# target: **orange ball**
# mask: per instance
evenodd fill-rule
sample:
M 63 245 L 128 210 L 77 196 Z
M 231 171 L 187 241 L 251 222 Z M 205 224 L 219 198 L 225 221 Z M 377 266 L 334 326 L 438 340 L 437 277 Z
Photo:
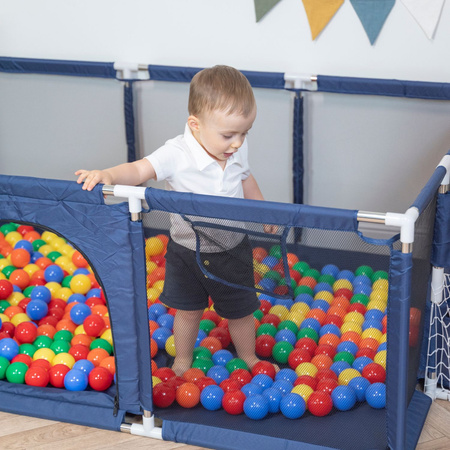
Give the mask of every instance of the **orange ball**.
M 28 286 L 30 281 L 30 277 L 28 273 L 25 270 L 21 269 L 15 269 L 11 274 L 9 278 L 9 281 L 13 284 L 17 286 L 22 290 L 23 290 Z
M 319 341 L 319 345 L 326 344 L 336 348 L 340 342 L 340 337 L 333 333 L 328 333 L 320 337 Z
M 333 362 L 332 358 L 328 355 L 324 354 L 317 354 L 319 355 L 315 355 L 311 360 L 311 363 L 315 365 L 319 370 L 322 369 L 329 369 L 333 363 Z
M 205 377 L 205 373 L 200 369 L 196 368 L 190 368 L 183 374 L 183 378 L 188 382 L 192 382 L 192 383 L 204 377 Z
M 360 340 L 359 347 L 361 349 L 365 348 L 369 348 L 375 351 L 377 351 L 378 348 L 380 344 L 379 341 L 373 338 L 368 337 Z
M 83 345 L 89 348 L 91 343 L 94 339 L 94 338 L 85 334 L 80 334 L 73 336 L 73 338 L 71 340 L 71 344 L 72 346 L 79 345 L 77 344 Z
M 181 407 L 187 408 L 191 408 L 195 406 L 199 403 L 200 397 L 200 390 L 198 386 L 193 383 L 187 382 L 178 387 L 176 391 L 176 400 Z
M 87 356 L 87 359 L 93 363 L 95 367 L 99 366 L 102 361 L 106 358 L 110 356 L 108 352 L 105 349 L 101 348 L 97 348 L 90 350 L 90 351 Z
M 72 257 L 72 262 L 79 268 L 83 268 L 88 266 L 88 263 L 84 257 L 80 252 L 76 250 L 73 254 Z
M 77 326 L 72 320 L 63 318 L 57 323 L 56 328 L 57 331 L 63 330 L 67 330 L 73 333 L 77 327 Z
M 14 266 L 18 268 L 22 268 L 26 266 L 30 262 L 31 258 L 31 256 L 29 252 L 23 248 L 19 248 L 12 250 L 12 251 L 10 255 L 11 261 Z
M 54 336 L 56 332 L 57 331 L 55 327 L 49 324 L 42 324 L 44 325 L 40 325 L 37 329 L 37 335 L 40 336 L 42 335 L 47 336 L 53 339 Z
M 354 331 L 347 331 L 341 335 L 341 339 L 340 340 L 341 342 L 350 341 L 354 343 L 359 346 L 361 339 L 361 335 Z
M 158 351 L 158 346 L 156 341 L 152 338 L 150 340 L 150 344 L 151 356 L 152 358 L 155 357 Z
M 324 322 L 327 314 L 326 312 L 320 309 L 316 308 L 312 309 L 309 310 L 305 317 L 306 318 L 312 318 L 317 320 L 320 324 L 321 325 L 323 325 Z
M 24 313 L 24 310 L 19 306 L 10 306 L 6 308 L 3 313 L 11 319 L 11 318 L 17 314 Z
M 108 313 L 108 309 L 106 305 L 98 304 L 100 305 L 94 305 L 91 309 L 92 314 L 97 314 L 103 317 Z
M 219 339 L 214 337 L 209 336 L 205 338 L 200 342 L 200 346 L 204 347 L 210 350 L 212 354 L 222 349 L 222 345 Z
M 113 356 L 109 356 L 105 358 L 100 362 L 100 367 L 105 367 L 114 377 L 115 371 L 115 357 Z

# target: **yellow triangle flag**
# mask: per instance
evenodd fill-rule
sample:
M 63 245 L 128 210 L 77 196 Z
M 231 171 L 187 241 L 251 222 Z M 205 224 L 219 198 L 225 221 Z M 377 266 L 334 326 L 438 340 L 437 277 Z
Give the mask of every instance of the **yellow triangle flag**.
M 308 19 L 311 31 L 312 39 L 315 40 L 316 38 L 326 26 L 344 2 L 344 0 L 302 0 Z

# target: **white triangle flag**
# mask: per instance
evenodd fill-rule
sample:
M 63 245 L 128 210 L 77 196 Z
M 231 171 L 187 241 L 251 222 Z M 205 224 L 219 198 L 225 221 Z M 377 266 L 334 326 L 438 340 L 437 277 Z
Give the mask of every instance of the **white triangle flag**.
M 401 0 L 410 13 L 422 28 L 428 38 L 432 40 L 436 30 L 445 0 Z

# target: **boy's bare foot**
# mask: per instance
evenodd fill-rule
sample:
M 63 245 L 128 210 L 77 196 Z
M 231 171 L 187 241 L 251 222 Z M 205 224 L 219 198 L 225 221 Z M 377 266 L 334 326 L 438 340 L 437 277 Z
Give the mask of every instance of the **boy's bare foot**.
M 171 368 L 174 371 L 177 376 L 183 376 L 184 373 L 191 368 L 192 362 L 192 360 L 182 360 L 175 358 L 174 362 Z

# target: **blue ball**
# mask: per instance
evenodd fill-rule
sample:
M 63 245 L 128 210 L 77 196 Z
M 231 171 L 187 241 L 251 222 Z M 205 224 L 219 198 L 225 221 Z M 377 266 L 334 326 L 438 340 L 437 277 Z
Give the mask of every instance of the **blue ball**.
M 297 419 L 301 417 L 305 413 L 306 409 L 306 404 L 303 398 L 298 394 L 290 392 L 281 399 L 280 404 L 280 410 L 283 415 L 287 418 L 292 419 Z
M 41 252 L 37 251 L 33 252 L 32 252 L 30 261 L 31 263 L 35 263 L 36 261 L 44 256 Z
M 382 342 L 379 346 L 377 350 L 377 352 L 384 350 L 387 350 L 387 342 Z
M 306 304 L 307 304 L 310 308 L 314 300 L 313 296 L 312 296 L 309 294 L 305 293 L 301 293 L 295 297 L 294 302 L 297 303 L 302 302 Z
M 48 305 L 45 301 L 37 299 L 33 300 L 30 300 L 26 307 L 26 312 L 28 316 L 31 320 L 39 321 L 40 320 L 46 316 L 48 312 Z
M 334 277 L 335 278 L 337 277 L 339 273 L 339 269 L 336 265 L 332 264 L 327 264 L 322 268 L 321 273 L 323 275 L 330 275 Z
M 286 307 L 289 311 L 294 303 L 294 301 L 290 299 L 276 299 L 275 304 L 276 305 L 281 305 L 285 307 Z
M 297 339 L 296 335 L 292 330 L 286 329 L 280 329 L 275 335 L 275 341 L 278 342 L 288 342 L 294 346 L 297 341 Z
M 203 407 L 208 410 L 213 411 L 219 410 L 222 406 L 222 399 L 224 395 L 223 389 L 216 385 L 209 385 L 204 388 L 201 393 L 200 397 L 200 401 Z
M 86 359 L 81 359 L 77 361 L 76 361 L 71 369 L 75 369 L 80 370 L 86 374 L 87 375 L 94 369 L 95 365 L 90 361 Z
M 19 354 L 19 345 L 14 339 L 10 338 L 4 338 L 0 340 L 0 356 L 2 356 L 8 360 L 9 361 L 10 361 L 16 356 Z
M 344 341 L 340 343 L 339 343 L 337 347 L 337 352 L 344 352 L 342 351 L 348 352 L 354 355 L 356 355 L 357 352 L 359 348 L 358 349 L 358 345 L 351 341 Z
M 22 292 L 22 291 L 19 286 L 15 285 L 13 285 L 13 292 Z
M 365 401 L 365 394 L 367 389 L 370 385 L 370 382 L 365 378 L 361 376 L 362 377 L 355 377 L 350 380 L 348 384 L 351 388 L 353 388 L 355 392 L 357 397 L 357 401 L 361 402 Z
M 259 385 L 251 383 L 246 383 L 241 389 L 241 390 L 245 395 L 248 398 L 255 395 L 259 395 L 263 393 L 263 388 Z
M 195 342 L 195 347 L 199 347 L 202 340 L 208 336 L 206 332 L 204 330 L 200 329 L 199 330 L 197 335 L 196 344 Z
M 155 314 L 156 317 L 158 317 L 162 315 L 167 313 L 167 309 L 163 304 L 159 303 L 154 303 L 148 308 L 149 313 Z
M 88 316 L 92 314 L 91 310 L 89 306 L 83 303 L 77 303 L 71 308 L 70 313 L 70 317 L 73 322 L 78 325 L 81 325 Z
M 383 330 L 383 327 L 381 321 L 374 319 L 367 319 L 363 322 L 362 327 L 362 331 L 363 331 L 370 328 L 375 328 L 381 331 Z
M 376 409 L 380 409 L 385 408 L 386 404 L 386 386 L 384 383 L 376 382 L 367 387 L 365 394 L 366 401 L 372 408 Z
M 359 285 L 368 285 L 370 288 L 372 285 L 372 280 L 366 275 L 358 275 L 353 279 L 352 283 L 353 287 L 355 287 Z
M 51 291 L 45 286 L 35 286 L 32 290 L 30 296 L 31 300 L 41 300 L 47 303 L 49 303 L 51 299 Z
M 207 376 L 213 379 L 218 385 L 224 380 L 229 378 L 230 374 L 226 368 L 224 366 L 220 365 L 216 365 L 212 367 L 207 371 Z
M 230 360 L 234 358 L 234 356 L 230 351 L 225 349 L 223 349 L 216 351 L 212 356 L 212 360 L 215 365 L 217 365 L 226 366 L 226 365 Z
M 251 383 L 261 386 L 263 390 L 264 390 L 272 386 L 273 382 L 272 378 L 268 375 L 263 373 L 255 375 L 252 379 Z
M 362 372 L 363 368 L 368 364 L 373 362 L 374 361 L 370 358 L 366 356 L 360 356 L 353 361 L 352 366 L 352 367 L 360 372 Z
M 279 389 L 271 387 L 266 389 L 265 389 L 262 394 L 264 396 L 268 399 L 269 403 L 269 412 L 272 413 L 278 413 L 280 409 L 280 402 L 283 396 L 282 392 Z
M 267 295 L 268 294 L 261 294 L 259 297 L 259 299 L 260 301 L 264 300 L 269 302 L 272 305 L 274 305 L 276 300 L 278 300 L 275 297 Z
M 270 291 L 272 292 L 276 287 L 277 286 L 277 282 L 273 279 L 269 278 L 264 278 L 260 280 L 258 284 L 263 290 Z
M 333 334 L 339 337 L 341 336 L 340 328 L 337 326 L 333 324 L 326 324 L 322 326 L 319 331 L 319 336 L 321 337 L 327 334 Z
M 72 391 L 82 391 L 86 389 L 88 385 L 88 375 L 84 371 L 77 369 L 72 369 L 64 376 L 64 385 L 67 390 Z
M 22 240 L 17 241 L 15 245 L 14 244 L 14 249 L 19 249 L 19 248 L 27 250 L 30 254 L 34 251 L 34 249 L 32 243 L 26 240 L 22 239 Z
M 321 291 L 325 291 L 328 292 L 333 293 L 333 288 L 328 283 L 324 282 L 320 282 L 316 284 L 313 290 L 314 294 L 316 294 Z
M 365 318 L 365 320 L 372 320 L 372 319 L 380 322 L 382 321 L 385 315 L 385 313 L 384 312 L 377 309 L 370 309 L 368 310 L 367 310 L 364 316 Z
M 160 327 L 165 327 L 170 329 L 173 330 L 174 320 L 174 316 L 170 314 L 166 313 L 159 316 L 158 316 L 156 321 Z
M 86 302 L 86 298 L 83 294 L 77 293 L 73 293 L 75 294 L 70 295 L 67 301 L 67 303 L 74 303 L 72 302 L 80 303 L 84 303 Z
M 362 284 L 358 285 L 353 288 L 353 294 L 363 294 L 369 297 L 372 292 L 372 287 L 368 285 Z
M 300 329 L 310 328 L 317 332 L 318 333 L 320 332 L 321 326 L 320 322 L 318 320 L 311 317 L 303 320 L 300 326 Z
M 294 383 L 298 377 L 298 376 L 294 370 L 289 368 L 282 368 L 276 373 L 275 377 L 275 381 L 281 380 L 285 380 L 290 382 L 291 384 L 295 384 Z
M 354 280 L 355 276 L 353 272 L 349 270 L 341 270 L 338 274 L 336 278 L 339 279 L 345 279 L 351 282 Z
M 62 268 L 59 266 L 55 264 L 50 264 L 52 265 L 47 266 L 44 271 L 44 277 L 47 282 L 54 282 L 61 283 L 64 277 L 64 273 Z
M 95 297 L 97 298 L 101 298 L 101 289 L 99 288 L 93 288 L 87 292 L 86 295 L 87 298 Z
M 153 331 L 152 336 L 152 337 L 155 341 L 156 342 L 159 349 L 165 349 L 165 345 L 168 338 L 172 335 L 172 331 L 168 328 L 164 327 L 160 327 Z
M 351 367 L 349 363 L 345 361 L 337 361 L 333 363 L 330 368 L 338 376 L 342 371 Z
M 320 299 L 315 299 L 311 307 L 319 309 L 325 312 L 327 312 L 330 306 L 330 305 L 327 301 Z
M 271 269 L 276 265 L 278 264 L 279 260 L 275 256 L 269 255 L 268 254 L 261 262 L 261 263 L 266 265 Z
M 73 273 L 74 276 L 79 274 L 88 275 L 90 274 L 90 271 L 88 269 L 84 268 L 77 268 Z
M 357 398 L 355 391 L 352 387 L 344 385 L 339 385 L 332 391 L 331 395 L 334 407 L 341 411 L 347 411 L 353 408 L 354 405 L 356 404 Z
M 277 380 L 272 384 L 272 388 L 276 388 L 280 391 L 282 395 L 285 395 L 291 391 L 293 387 L 293 383 L 290 382 L 286 380 L 280 379 L 281 380 Z
M 243 408 L 245 413 L 248 418 L 255 420 L 259 420 L 263 418 L 268 415 L 269 409 L 269 401 L 264 395 L 258 394 L 260 395 L 254 395 L 247 398 L 244 402 Z

